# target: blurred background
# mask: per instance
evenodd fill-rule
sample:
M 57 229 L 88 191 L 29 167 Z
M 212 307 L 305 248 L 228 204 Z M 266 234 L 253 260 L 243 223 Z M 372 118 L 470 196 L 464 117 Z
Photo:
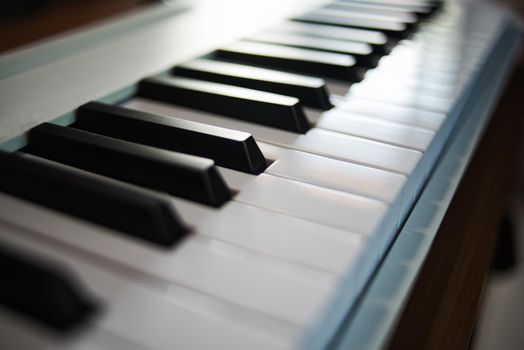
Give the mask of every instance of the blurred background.
M 498 242 L 494 250 L 491 271 L 487 278 L 479 313 L 479 320 L 472 342 L 472 349 L 481 350 L 501 349 L 510 350 L 524 350 L 524 333 L 523 329 L 524 319 L 524 161 L 524 141 L 521 135 L 519 142 L 518 162 L 515 166 L 511 193 L 506 212 L 499 225 Z M 524 56 L 521 51 L 520 58 L 515 68 L 510 81 L 495 113 L 504 115 L 517 114 L 521 120 L 524 115 Z
M 154 0 L 114 0 L 108 1 L 96 0 L 4 0 L 0 12 L 0 51 L 6 51 L 44 38 L 100 20 L 106 19 L 117 14 L 144 6 Z

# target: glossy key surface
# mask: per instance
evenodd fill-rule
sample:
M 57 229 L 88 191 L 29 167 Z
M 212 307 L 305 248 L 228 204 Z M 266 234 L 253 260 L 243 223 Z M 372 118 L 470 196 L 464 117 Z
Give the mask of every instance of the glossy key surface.
M 402 37 L 406 35 L 408 28 L 407 24 L 395 21 L 383 21 L 378 19 L 358 18 L 343 16 L 331 13 L 310 13 L 293 18 L 293 20 L 300 22 L 324 24 L 344 27 L 357 28 L 372 30 L 383 32 L 392 37 Z
M 215 166 L 212 160 L 169 151 L 124 141 L 72 128 L 45 123 L 32 129 L 29 134 L 29 145 L 24 148 L 25 152 L 124 181 L 166 192 L 214 206 L 218 206 L 230 199 L 230 191 Z
M 351 56 L 328 52 L 323 52 L 307 49 L 280 46 L 272 44 L 258 43 L 246 41 L 239 41 L 239 42 L 220 48 L 216 53 L 217 57 L 248 64 L 260 65 L 292 72 L 302 73 L 313 76 L 323 77 L 352 82 L 360 81 L 363 76 L 364 70 L 356 64 L 356 60 Z
M 291 96 L 298 98 L 303 105 L 324 110 L 330 109 L 332 106 L 327 92 L 325 89 L 325 83 L 322 79 L 308 76 L 295 74 L 246 65 L 214 60 L 204 59 L 197 59 L 176 66 L 172 71 L 175 75 L 233 85 Z
M 36 203 L 110 228 L 147 241 L 165 246 L 172 245 L 183 237 L 187 231 L 185 224 L 180 220 L 167 196 L 89 173 L 32 156 L 20 154 L 10 154 L 0 153 L 0 161 L 2 168 L 0 175 L 0 190 L 7 193 Z
M 303 133 L 309 129 L 309 125 L 297 98 L 229 85 L 188 78 L 177 77 L 173 78 L 154 78 L 146 79 L 140 82 L 138 94 L 139 96 L 220 114 L 234 118 L 253 122 L 299 133 Z
M 314 37 L 330 39 L 331 40 L 340 40 L 346 42 L 357 42 L 364 43 L 371 46 L 376 54 L 382 54 L 389 53 L 394 46 L 394 42 L 383 33 L 379 31 L 354 28 L 346 28 L 334 25 L 310 23 L 294 21 L 285 21 L 267 29 L 268 32 L 281 33 L 288 33 L 303 34 Z
M 264 170 L 267 162 L 252 136 L 246 133 L 189 121 L 173 117 L 165 117 L 153 114 L 136 111 L 120 107 L 95 102 L 91 102 L 79 108 L 76 113 L 76 120 L 73 127 L 99 134 L 156 147 L 213 159 L 217 165 L 256 174 Z
M 417 5 L 403 5 L 405 6 L 397 5 L 389 5 L 385 2 L 384 4 L 370 3 L 361 2 L 355 1 L 346 1 L 340 0 L 329 3 L 324 7 L 328 8 L 337 9 L 352 11 L 362 11 L 378 13 L 383 14 L 414 14 L 418 16 L 423 16 L 429 14 L 431 11 L 431 7 L 423 4 Z
M 348 42 L 325 38 L 313 37 L 302 34 L 284 34 L 267 32 L 269 33 L 260 33 L 246 38 L 246 40 L 295 47 L 321 51 L 338 53 L 348 55 L 354 57 L 359 65 L 366 67 L 375 67 L 378 62 L 378 56 L 373 54 L 373 48 L 369 45 L 364 43 Z

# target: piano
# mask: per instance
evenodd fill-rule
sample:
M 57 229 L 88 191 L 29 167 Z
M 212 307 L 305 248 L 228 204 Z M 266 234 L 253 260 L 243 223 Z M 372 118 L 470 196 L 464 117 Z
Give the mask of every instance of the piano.
M 159 3 L 0 56 L 0 267 L 4 276 L 0 288 L 0 342 L 5 349 L 380 349 L 386 348 L 463 175 L 483 135 L 519 48 L 520 30 L 507 12 L 491 4 L 428 0 L 302 0 L 253 2 L 200 0 Z

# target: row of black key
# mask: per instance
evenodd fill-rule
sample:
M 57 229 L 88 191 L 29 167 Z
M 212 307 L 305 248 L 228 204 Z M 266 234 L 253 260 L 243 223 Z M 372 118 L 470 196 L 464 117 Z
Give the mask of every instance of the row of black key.
M 214 206 L 219 206 L 230 199 L 230 191 L 211 160 L 176 152 L 172 152 L 104 136 L 72 128 L 45 123 L 32 129 L 29 133 L 29 145 L 21 150 L 24 152 L 130 183 L 201 202 Z
M 79 109 L 74 129 L 48 124 L 40 125 L 29 132 L 29 143 L 24 152 L 116 179 L 213 206 L 220 206 L 231 198 L 231 191 L 221 177 L 213 163 L 236 170 L 257 174 L 265 169 L 266 161 L 252 137 L 247 134 L 173 118 L 168 118 L 106 105 L 91 103 Z M 325 110 L 332 107 L 322 79 L 248 66 L 253 57 L 252 52 L 238 51 L 235 59 L 243 63 L 231 63 L 208 59 L 197 60 L 175 67 L 172 73 L 177 76 L 146 79 L 139 84 L 138 92 L 139 96 L 163 101 L 298 133 L 305 133 L 310 127 L 300 103 Z M 300 70 L 292 54 L 280 59 L 270 59 L 267 64 L 291 71 Z M 325 61 L 311 62 L 305 70 L 313 76 L 327 77 L 329 63 Z M 329 52 L 318 47 L 315 53 L 353 61 L 352 56 Z M 110 219 L 89 217 L 95 221 L 120 230 L 129 231 L 119 223 L 109 223 Z M 136 232 L 132 234 L 157 243 L 172 241 L 155 238 L 150 239 Z M 223 49 L 216 51 L 216 57 L 223 57 L 228 50 Z M 18 162 L 31 162 L 37 160 L 19 156 Z M 262 45 L 248 40 L 240 43 L 244 45 Z M 277 46 L 283 50 L 297 50 L 284 45 Z M 341 71 L 333 70 L 333 76 L 340 76 Z M 67 205 L 55 204 L 63 211 Z M 214 161 L 199 158 L 194 156 L 209 158 Z M 55 169 L 50 162 L 49 169 Z M 187 153 L 191 156 L 174 152 Z
M 200 80 L 175 77 L 176 78 L 154 78 L 146 79 L 140 82 L 138 92 L 139 96 L 219 114 L 248 121 L 304 134 L 309 128 L 309 124 L 297 98 L 269 93 L 256 90 L 221 84 Z
M 351 82 L 357 82 L 362 79 L 365 69 L 376 66 L 380 54 L 388 52 L 391 48 L 391 44 L 408 35 L 414 30 L 421 16 L 433 10 L 432 4 L 421 1 L 418 6 L 384 5 L 363 7 L 361 3 L 336 2 L 294 18 L 290 21 L 217 50 L 214 55 L 215 59 L 232 61 L 245 64 L 265 67 L 314 76 Z
M 0 190 L 108 227 L 120 232 L 163 246 L 172 246 L 190 230 L 177 215 L 169 196 L 163 192 L 212 206 L 219 206 L 231 199 L 231 191 L 220 175 L 214 164 L 256 175 L 266 168 L 266 160 L 251 135 L 244 133 L 170 117 L 164 117 L 94 102 L 77 109 L 75 123 L 69 127 L 43 124 L 30 130 L 28 147 L 14 154 L 0 153 Z M 162 101 L 298 133 L 305 133 L 310 127 L 301 105 L 323 110 L 332 108 L 323 78 L 338 79 L 349 83 L 360 81 L 366 68 L 376 66 L 378 56 L 389 52 L 394 42 L 408 34 L 420 19 L 437 9 L 436 2 L 417 0 L 392 0 L 386 3 L 381 0 L 339 0 L 274 28 L 218 50 L 204 59 L 195 60 L 175 67 L 171 72 L 175 77 L 147 78 L 139 84 L 138 96 Z M 16 266 L 15 270 L 9 267 L 7 274 L 14 288 L 0 290 L 0 301 L 13 309 L 31 316 L 56 328 L 67 328 L 85 318 L 93 311 L 93 303 L 63 277 L 52 270 L 47 270 L 0 249 L 1 266 Z M 62 299 L 42 299 L 45 295 L 34 293 L 24 299 L 15 297 L 27 282 L 19 276 L 29 276 L 32 280 L 41 281 L 43 288 L 61 290 Z M 56 308 L 64 309 L 64 313 L 56 313 Z
M 247 134 L 173 118 L 168 118 L 95 103 L 91 103 L 78 110 L 76 123 L 70 128 L 49 124 L 40 125 L 29 132 L 29 145 L 22 151 L 47 159 L 91 172 L 213 206 L 219 206 L 231 199 L 231 192 L 213 163 L 236 170 L 257 174 L 265 169 L 266 161 L 252 137 Z M 249 66 L 244 63 L 252 63 L 253 53 L 239 50 L 234 58 L 241 63 L 228 63 L 210 59 L 194 61 L 175 67 L 172 73 L 177 76 L 145 79 L 139 85 L 138 96 L 163 101 L 298 133 L 305 133 L 310 126 L 299 103 L 325 110 L 332 106 L 321 79 Z M 338 71 L 326 61 L 314 62 L 310 60 L 311 66 L 300 66 L 313 76 L 339 76 L 344 70 Z M 289 55 L 280 59 L 270 59 L 267 64 L 296 72 L 300 64 Z M 78 215 L 120 230 L 130 231 L 119 223 L 77 212 Z M 335 58 L 344 58 L 355 66 L 352 56 L 329 52 L 319 47 L 313 53 Z M 131 233 L 157 243 L 174 241 L 145 237 L 140 233 Z M 38 160 L 25 157 L 15 157 L 17 162 L 33 162 Z M 228 49 L 222 49 L 215 53 L 216 57 L 234 57 L 225 55 Z M 284 44 L 277 47 L 283 50 L 298 50 Z M 40 166 L 47 166 L 54 171 L 54 164 L 41 162 Z M 242 45 L 263 45 L 247 40 Z M 67 205 L 55 204 L 60 210 L 65 210 Z M 361 44 L 371 49 L 371 45 Z M 42 202 L 40 198 L 31 199 Z

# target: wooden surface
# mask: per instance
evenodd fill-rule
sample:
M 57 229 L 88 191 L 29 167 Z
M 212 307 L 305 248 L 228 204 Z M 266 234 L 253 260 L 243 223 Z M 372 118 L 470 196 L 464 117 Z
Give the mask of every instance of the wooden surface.
M 0 44 L 0 52 L 17 48 L 22 45 L 28 44 L 37 40 L 99 20 L 106 18 L 143 5 L 149 1 L 143 0 L 112 0 L 108 1 L 102 0 L 66 1 L 67 0 L 59 1 L 50 1 L 41 7 L 36 11 L 27 13 L 0 24 Z
M 517 66 L 481 142 L 446 215 L 407 304 L 390 344 L 389 349 L 416 350 L 429 349 L 467 349 L 476 319 L 484 283 L 488 274 L 499 222 L 507 206 L 509 196 L 513 188 L 517 171 L 522 118 L 524 114 L 524 60 Z

